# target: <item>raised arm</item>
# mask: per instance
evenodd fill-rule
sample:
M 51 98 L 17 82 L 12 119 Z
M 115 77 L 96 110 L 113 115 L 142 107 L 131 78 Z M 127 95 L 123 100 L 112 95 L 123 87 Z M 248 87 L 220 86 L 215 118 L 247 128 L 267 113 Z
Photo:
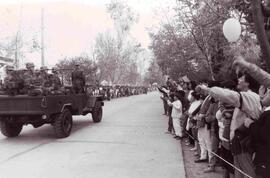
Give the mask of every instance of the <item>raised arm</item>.
M 262 85 L 263 85 L 267 88 L 270 87 L 270 74 L 259 67 L 257 65 L 247 62 L 243 57 L 239 56 L 234 62 L 233 65 L 234 67 L 238 67 L 245 70 L 247 72 L 256 80 Z
M 206 92 L 212 97 L 219 101 L 229 104 L 233 105 L 235 107 L 239 107 L 240 105 L 240 96 L 238 92 L 231 90 L 218 87 L 214 87 L 210 88 L 206 86 L 202 85 L 200 85 L 197 90 L 204 90 L 202 91 Z

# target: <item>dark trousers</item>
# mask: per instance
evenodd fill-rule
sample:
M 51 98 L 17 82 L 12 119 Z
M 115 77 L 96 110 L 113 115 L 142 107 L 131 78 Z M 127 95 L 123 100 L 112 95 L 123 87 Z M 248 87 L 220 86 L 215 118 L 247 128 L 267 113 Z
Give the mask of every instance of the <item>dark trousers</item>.
M 223 146 L 221 146 L 220 150 L 220 154 L 222 158 L 228 161 L 229 163 L 234 164 L 233 156 L 230 150 L 227 149 Z M 234 168 L 225 162 L 222 161 L 222 165 L 224 169 L 226 169 L 229 173 L 233 174 L 234 172 Z
M 193 139 L 194 138 L 192 138 L 189 136 L 188 135 L 189 143 L 193 145 L 195 144 L 195 143 Z M 188 132 L 188 134 L 192 136 L 193 136 L 191 127 L 187 132 Z
M 181 118 L 180 117 L 180 122 L 182 130 L 182 134 L 185 138 L 187 134 L 185 133 L 188 117 L 188 116 L 184 111 L 183 114 Z
M 239 168 L 244 172 L 248 174 L 248 175 L 252 177 L 256 177 L 256 176 L 253 164 L 252 163 L 252 158 L 251 154 L 250 154 L 246 152 L 245 153 L 241 153 L 236 155 L 234 155 L 234 165 Z M 247 176 L 245 176 L 241 173 L 236 170 L 234 171 L 235 177 L 236 178 L 244 178 Z
M 168 132 L 172 132 L 170 133 L 174 132 L 173 123 L 172 117 L 170 116 L 169 115 L 168 122 Z
M 167 115 L 168 113 L 168 104 L 166 100 L 164 99 L 163 99 L 164 113 L 165 114 Z

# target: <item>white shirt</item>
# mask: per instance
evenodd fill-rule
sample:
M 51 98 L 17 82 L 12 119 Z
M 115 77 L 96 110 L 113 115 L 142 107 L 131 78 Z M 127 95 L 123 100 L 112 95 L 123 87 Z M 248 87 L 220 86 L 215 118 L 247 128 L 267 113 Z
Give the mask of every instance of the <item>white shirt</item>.
M 172 105 L 173 109 L 172 107 L 172 117 L 175 118 L 180 118 L 182 115 L 182 104 L 180 100 L 177 100 L 173 102 Z
M 221 101 L 232 105 L 235 107 L 231 123 L 230 130 L 230 138 L 231 140 L 234 136 L 234 131 L 245 122 L 245 120 L 250 118 L 257 119 L 258 119 L 262 111 L 262 109 L 259 95 L 249 90 L 245 92 L 240 92 L 242 97 L 242 106 L 241 111 L 238 107 L 240 106 L 240 96 L 238 92 L 227 89 L 225 89 L 217 87 L 212 87 L 210 90 L 210 95 L 217 99 Z

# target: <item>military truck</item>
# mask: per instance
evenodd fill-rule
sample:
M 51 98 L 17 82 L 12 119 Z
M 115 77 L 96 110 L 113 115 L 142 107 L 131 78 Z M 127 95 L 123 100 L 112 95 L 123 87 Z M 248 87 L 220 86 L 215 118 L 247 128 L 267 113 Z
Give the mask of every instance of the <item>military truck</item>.
M 0 95 L 0 129 L 3 135 L 7 137 L 15 137 L 19 135 L 24 125 L 31 124 L 35 129 L 45 124 L 51 124 L 54 128 L 55 133 L 57 138 L 61 138 L 68 137 L 71 133 L 73 122 L 72 115 L 85 115 L 91 112 L 92 116 L 93 122 L 97 123 L 101 121 L 102 117 L 102 106 L 104 105 L 103 101 L 102 96 L 91 96 L 84 93 L 79 94 L 71 93 L 64 93 L 66 94 L 56 95 L 39 96 L 17 95 L 13 96 L 7 95 Z M 87 105 L 87 111 L 84 110 Z

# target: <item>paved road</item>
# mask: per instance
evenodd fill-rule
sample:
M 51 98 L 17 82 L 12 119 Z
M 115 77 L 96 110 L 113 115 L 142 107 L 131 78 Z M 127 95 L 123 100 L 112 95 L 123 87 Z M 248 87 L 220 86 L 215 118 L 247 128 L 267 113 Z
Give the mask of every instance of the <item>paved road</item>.
M 0 178 L 107 178 L 183 178 L 185 175 L 181 149 L 180 144 L 169 135 L 165 134 L 167 120 L 162 115 L 162 105 L 157 93 L 154 92 L 147 95 L 143 95 L 117 99 L 105 103 L 103 121 L 95 125 L 90 118 L 90 115 L 84 116 L 74 117 L 74 124 L 71 136 L 65 139 L 55 139 L 52 127 L 48 125 L 35 129 L 30 126 L 24 127 L 20 137 L 10 139 L 0 136 Z

